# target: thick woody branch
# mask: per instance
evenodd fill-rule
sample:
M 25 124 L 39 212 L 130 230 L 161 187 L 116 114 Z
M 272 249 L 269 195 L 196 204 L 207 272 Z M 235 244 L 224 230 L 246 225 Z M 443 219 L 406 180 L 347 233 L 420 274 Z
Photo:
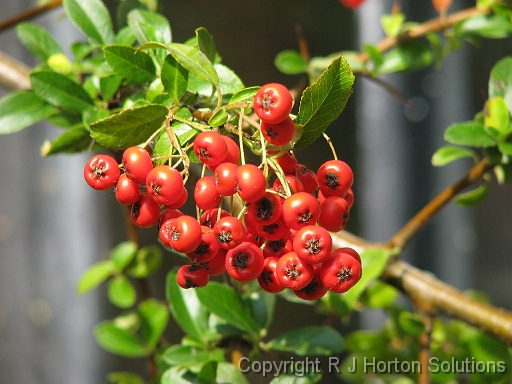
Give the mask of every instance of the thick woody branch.
M 0 52 L 0 84 L 6 88 L 10 90 L 17 91 L 19 90 L 30 89 L 31 85 L 29 80 L 29 76 L 31 69 L 21 62 L 16 60 L 15 59 Z

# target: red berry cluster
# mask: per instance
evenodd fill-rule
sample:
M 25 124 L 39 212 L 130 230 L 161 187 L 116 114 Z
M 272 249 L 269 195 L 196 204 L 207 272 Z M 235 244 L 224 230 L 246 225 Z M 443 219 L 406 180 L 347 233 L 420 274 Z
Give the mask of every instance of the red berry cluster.
M 281 169 L 269 188 L 273 175 L 253 164 L 245 164 L 240 155 L 240 149 L 234 139 L 210 129 L 197 135 L 193 143 L 193 150 L 204 166 L 205 171 L 195 184 L 193 195 L 198 214 L 197 218 L 179 211 L 189 196 L 182 175 L 177 169 L 169 165 L 154 166 L 150 154 L 142 147 L 130 147 L 124 151 L 121 166 L 109 155 L 94 155 L 85 166 L 84 178 L 91 187 L 102 190 L 114 187 L 117 200 L 122 204 L 131 206 L 131 216 L 134 223 L 142 228 L 158 224 L 160 241 L 163 245 L 187 256 L 190 262 L 179 269 L 177 275 L 178 284 L 184 288 L 205 286 L 211 277 L 226 272 L 241 283 L 256 279 L 264 290 L 274 293 L 290 288 L 298 297 L 308 300 L 319 299 L 329 290 L 339 293 L 347 291 L 361 278 L 361 260 L 357 252 L 350 248 L 334 249 L 330 232 L 337 232 L 345 227 L 354 198 L 352 191 L 353 175 L 351 168 L 342 160 L 330 160 L 321 165 L 316 173 L 299 163 L 292 152 L 267 151 L 266 155 Z M 278 147 L 291 142 L 296 127 L 289 115 L 293 105 L 293 97 L 283 85 L 272 83 L 260 88 L 254 99 L 254 111 L 261 120 L 261 133 L 268 143 Z M 244 207 L 237 217 L 221 209 L 222 197 L 238 198 Z

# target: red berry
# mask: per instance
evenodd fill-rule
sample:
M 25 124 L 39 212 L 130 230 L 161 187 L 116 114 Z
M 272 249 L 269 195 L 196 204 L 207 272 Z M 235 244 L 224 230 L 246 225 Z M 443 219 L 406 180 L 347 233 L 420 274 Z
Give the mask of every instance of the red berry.
M 284 85 L 277 83 L 270 83 L 260 87 L 254 98 L 254 111 L 261 120 L 271 124 L 279 123 L 286 119 L 291 111 L 293 104 L 293 99 L 289 91 Z
M 220 244 L 218 242 L 214 232 L 211 228 L 204 226 L 201 227 L 202 233 L 201 240 L 198 246 L 192 252 L 188 252 L 187 255 L 194 263 L 201 263 L 206 262 L 210 260 L 216 255 L 220 248 Z
M 177 277 L 176 275 L 178 285 L 184 289 L 202 287 L 206 286 L 209 280 L 209 276 L 208 272 L 204 267 L 197 264 L 191 265 L 186 264 L 180 267 L 177 272 Z
M 194 140 L 193 146 L 194 152 L 201 162 L 207 165 L 215 166 L 223 162 L 226 157 L 228 148 L 226 143 L 221 134 L 213 131 L 206 131 L 200 133 Z
M 311 265 L 302 261 L 295 252 L 290 252 L 280 257 L 277 263 L 276 272 L 279 281 L 286 287 L 295 290 L 305 288 L 310 283 L 313 278 L 314 272 L 314 267 Z
M 327 230 L 331 232 L 338 232 L 345 228 L 346 225 L 349 218 L 349 206 L 347 202 L 344 198 L 337 196 L 330 196 L 323 200 L 320 206 L 321 207 L 320 216 L 317 223 Z
M 255 224 L 262 226 L 271 224 L 277 221 L 280 217 L 282 213 L 282 207 L 281 198 L 274 193 L 269 192 L 265 192 L 264 196 L 260 199 L 247 205 L 247 213 L 251 218 Z
M 245 238 L 246 231 L 244 226 L 242 222 L 236 218 L 232 216 L 227 216 L 219 219 L 215 224 L 213 228 L 213 232 L 214 232 L 218 242 L 222 248 L 227 249 L 233 248 L 243 242 Z
M 271 240 L 267 241 L 266 245 L 263 250 L 264 258 L 271 257 L 279 257 L 285 254 L 293 251 L 293 241 L 294 237 L 290 231 L 283 237 L 277 240 Z
M 219 216 L 219 212 L 218 208 L 214 208 L 216 209 L 211 209 L 207 210 L 201 215 L 200 219 L 200 223 L 202 226 L 206 226 L 212 228 L 213 228 L 215 224 L 218 220 L 219 219 L 226 216 L 230 216 L 230 214 L 226 211 L 222 209 Z
M 160 206 L 147 192 L 143 192 L 140 196 L 138 201 L 132 205 L 131 212 L 131 216 L 132 220 L 137 226 L 145 228 L 150 227 L 154 225 L 158 222 L 160 214 Z
M 180 195 L 179 199 L 175 202 L 171 204 L 167 204 L 166 207 L 166 208 L 177 209 L 181 208 L 186 202 L 188 198 L 188 192 L 186 188 L 184 187 Z
M 255 279 L 260 275 L 263 270 L 264 264 L 264 259 L 263 254 L 260 248 L 254 244 L 249 242 L 243 242 L 227 252 L 225 263 L 227 273 L 236 280 L 243 282 L 247 282 Z
M 295 173 L 295 169 L 297 165 L 297 160 L 293 153 L 290 151 L 288 151 L 279 156 L 274 158 L 274 159 L 279 165 L 283 171 L 286 175 L 294 175 Z M 269 154 L 279 153 L 276 151 L 269 151 L 268 150 Z
M 122 166 L 126 173 L 129 178 L 139 184 L 144 184 L 146 180 L 147 174 L 153 169 L 153 165 L 150 154 L 143 148 L 134 146 L 129 148 L 128 148 L 123 152 L 122 161 Z
M 291 194 L 294 194 L 298 192 L 304 192 L 304 187 L 300 180 L 295 176 L 290 174 L 286 174 L 285 176 L 286 182 L 287 182 L 290 189 Z M 272 188 L 274 190 L 282 195 L 286 195 L 284 187 L 283 187 L 281 182 L 279 179 L 275 179 Z
M 362 275 L 361 263 L 350 253 L 341 249 L 336 249 L 331 255 L 321 266 L 320 271 L 320 277 L 324 285 L 333 292 L 338 293 L 342 293 L 347 291 L 359 281 Z
M 298 179 L 302 184 L 304 188 L 304 191 L 313 194 L 318 187 L 318 182 L 315 173 L 302 164 L 297 164 L 295 169 L 296 175 Z
M 214 176 L 216 184 L 216 188 L 218 193 L 223 196 L 230 196 L 236 193 L 236 189 L 237 185 L 235 174 L 238 167 L 236 164 L 231 163 L 227 162 L 223 162 L 216 167 L 214 172 Z
M 352 9 L 354 9 L 358 7 L 364 0 L 340 0 L 340 4 L 341 3 L 346 7 Z
M 126 174 L 122 174 L 119 178 L 115 188 L 115 195 L 118 202 L 124 205 L 131 205 L 138 201 L 141 193 L 140 190 L 140 185 L 136 182 L 128 178 Z
M 186 254 L 195 250 L 201 242 L 202 236 L 202 229 L 200 224 L 194 217 L 187 215 L 183 215 L 170 220 L 169 229 L 169 244 L 175 251 Z
M 162 205 L 169 205 L 178 201 L 182 195 L 184 186 L 182 177 L 179 171 L 167 165 L 162 165 L 154 168 L 148 173 L 146 180 L 146 189 L 157 202 Z
M 278 146 L 283 146 L 289 143 L 292 139 L 295 133 L 295 125 L 293 121 L 290 117 L 286 117 L 283 121 L 276 123 L 269 123 L 262 120 L 260 127 L 261 132 L 263 136 L 271 145 Z
M 94 156 L 89 159 L 84 168 L 84 177 L 87 183 L 93 188 L 99 190 L 105 190 L 114 187 L 118 181 L 121 173 L 118 164 L 114 158 L 108 155 L 99 154 Z
M 235 177 L 237 185 L 237 191 L 240 197 L 245 201 L 249 203 L 257 201 L 264 196 L 267 187 L 267 183 L 262 171 L 256 166 L 252 164 L 246 164 L 237 168 L 235 172 Z
M 309 301 L 314 300 L 318 300 L 326 294 L 328 290 L 323 284 L 320 278 L 319 273 L 320 268 L 315 267 L 315 272 L 313 278 L 307 286 L 301 289 L 297 290 L 293 290 L 293 293 L 298 297 L 304 300 L 308 300 Z
M 214 177 L 210 176 L 203 176 L 197 180 L 194 190 L 194 199 L 196 204 L 200 209 L 205 210 L 212 209 L 219 206 L 222 198 L 218 192 L 216 187 L 216 183 Z
M 332 239 L 330 234 L 327 230 L 320 226 L 314 225 L 301 228 L 295 235 L 293 242 L 293 250 L 302 260 L 308 263 L 313 264 L 321 263 L 327 259 L 331 255 L 332 249 Z
M 323 194 L 326 197 L 335 195 L 343 197 L 352 185 L 354 180 L 353 172 L 348 164 L 340 160 L 329 160 L 320 166 L 317 172 L 317 181 L 318 181 L 320 190 Z
M 278 240 L 284 238 L 288 234 L 290 230 L 282 216 L 280 216 L 277 221 L 267 225 L 255 225 L 256 234 L 261 237 L 268 240 Z
M 208 272 L 209 276 L 218 276 L 222 274 L 222 273 L 226 271 L 225 262 L 225 257 L 227 253 L 227 249 L 220 248 L 216 255 L 210 260 L 201 264 L 205 267 Z
M 277 293 L 282 291 L 286 288 L 282 284 L 277 277 L 276 272 L 276 268 L 279 257 L 269 257 L 264 260 L 264 265 L 263 270 L 258 277 L 258 282 L 262 289 L 270 293 Z
M 298 230 L 306 226 L 315 224 L 320 216 L 320 205 L 314 196 L 306 192 L 299 192 L 288 197 L 283 204 L 283 217 L 286 223 L 291 229 Z

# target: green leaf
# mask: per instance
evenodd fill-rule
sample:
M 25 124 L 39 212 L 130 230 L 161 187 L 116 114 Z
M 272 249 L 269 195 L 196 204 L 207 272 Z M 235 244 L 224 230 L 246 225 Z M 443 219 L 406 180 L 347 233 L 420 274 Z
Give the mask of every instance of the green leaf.
M 122 275 L 117 275 L 112 278 L 109 282 L 108 287 L 108 297 L 111 303 L 121 308 L 128 308 L 134 305 L 136 301 L 137 295 L 135 289 L 132 284 L 126 276 Z
M 507 56 L 496 63 L 493 67 L 490 73 L 489 83 L 488 88 L 489 94 L 489 98 L 498 97 L 502 97 L 508 100 L 507 95 L 512 94 L 512 56 Z M 510 105 L 508 110 L 511 110 Z
M 383 55 L 383 61 L 379 69 L 379 73 L 390 73 L 406 71 L 414 71 L 422 69 L 429 66 L 433 60 L 433 55 L 429 48 L 419 41 L 413 41 L 402 44 Z
M 173 43 L 168 45 L 171 54 L 176 60 L 182 66 L 195 76 L 209 83 L 217 86 L 219 83 L 219 77 L 213 65 L 206 56 L 206 55 L 199 50 L 199 48 L 177 43 Z
M 9 134 L 17 132 L 34 124 L 44 119 L 50 115 L 56 110 L 55 107 L 38 97 L 34 92 L 27 90 L 10 93 L 0 99 L 0 134 Z
M 406 18 L 404 14 L 399 12 L 399 13 L 387 14 L 381 15 L 381 24 L 387 36 L 392 37 L 396 37 L 400 32 L 402 28 L 404 22 Z
M 215 70 L 218 75 L 220 88 L 223 95 L 233 94 L 239 91 L 244 88 L 244 85 L 240 78 L 229 68 L 222 64 L 218 63 L 213 66 Z
M 512 142 L 501 142 L 499 143 L 498 144 L 498 148 L 501 153 L 507 155 L 512 156 Z
M 443 146 L 436 151 L 432 157 L 431 161 L 434 166 L 443 166 L 448 164 L 456 160 L 469 157 L 473 158 L 475 160 L 477 159 L 476 155 L 474 151 L 468 148 L 461 147 L 455 146 Z
M 174 345 L 168 348 L 162 353 L 161 358 L 162 362 L 170 366 L 200 366 L 208 361 L 215 361 L 220 362 L 225 361 L 224 357 L 224 353 L 222 349 L 213 349 L 211 352 L 188 345 L 183 345 L 183 343 Z
M 279 71 L 285 74 L 292 75 L 304 73 L 307 71 L 307 63 L 297 50 L 286 50 L 279 53 L 276 57 L 274 61 L 275 65 Z
M 64 75 L 55 72 L 47 71 L 34 72 L 30 75 L 30 79 L 34 93 L 39 97 L 51 104 L 76 111 L 84 111 L 94 106 L 92 99 L 82 87 Z
M 103 100 L 107 102 L 111 100 L 118 90 L 123 80 L 122 76 L 116 75 L 111 75 L 100 78 L 100 88 L 102 95 Z
M 144 83 L 152 81 L 156 75 L 156 70 L 152 59 L 146 52 L 136 52 L 136 49 L 131 47 L 118 45 L 112 45 L 104 48 L 105 57 L 108 63 L 118 75 L 121 75 L 129 81 L 136 83 Z
M 324 132 L 328 125 L 340 115 L 353 91 L 354 77 L 351 69 L 345 59 L 341 55 L 331 63 L 331 64 L 316 81 L 303 92 L 300 103 L 299 111 L 295 123 L 303 126 L 303 133 L 301 137 L 294 147 L 296 149 L 301 149 L 312 143 Z
M 234 289 L 226 285 L 216 282 L 210 282 L 207 286 L 196 290 L 197 296 L 202 305 L 206 307 L 210 311 L 234 326 L 244 331 L 251 333 L 257 332 L 258 328 L 250 310 L 244 304 Z
M 487 195 L 490 189 L 490 182 L 487 181 L 482 184 L 476 188 L 470 191 L 457 195 L 454 199 L 455 203 L 463 207 L 472 207 L 480 203 Z
M 495 146 L 496 144 L 495 140 L 486 133 L 483 125 L 475 121 L 469 121 L 467 122 L 457 123 L 450 126 L 446 129 L 444 136 L 445 140 L 454 144 L 476 147 L 488 147 Z
M 63 5 L 66 13 L 70 19 L 85 35 L 101 45 L 113 44 L 114 39 L 114 35 L 112 23 L 108 10 L 102 1 L 98 0 L 64 0 Z
M 137 251 L 137 243 L 130 241 L 126 241 L 116 245 L 112 250 L 110 254 L 110 258 L 113 262 L 115 267 L 118 272 L 122 272 L 130 263 L 136 255 Z
M 76 153 L 85 151 L 89 149 L 91 142 L 90 132 L 82 125 L 70 128 L 65 131 L 46 146 L 44 144 L 40 155 L 45 156 L 68 153 Z
M 292 374 L 280 374 L 279 376 L 272 379 L 269 384 L 314 384 L 319 382 L 322 378 L 322 373 L 316 370 L 315 372 L 316 366 L 310 367 L 312 368 L 306 369 L 306 371 L 299 375 L 301 371 L 297 370 Z M 294 369 L 302 369 L 298 367 L 294 367 Z M 316 360 L 311 363 L 316 364 Z M 308 367 L 305 364 L 304 367 Z
M 490 378 L 493 378 L 492 382 L 499 377 L 508 377 L 510 380 L 510 371 L 505 367 L 509 367 L 512 363 L 512 358 L 506 344 L 489 335 L 482 332 L 473 332 L 466 342 L 471 355 L 477 362 L 497 362 L 496 367 L 501 368 L 501 372 L 496 369 L 494 372 L 488 371 L 483 374 L 489 378 L 482 382 L 491 382 Z
M 50 33 L 44 28 L 32 23 L 26 22 L 22 22 L 16 25 L 16 29 L 17 37 L 21 42 L 35 57 L 44 62 L 46 62 L 51 55 L 64 52 L 58 43 Z
M 161 105 L 151 104 L 123 111 L 119 113 L 91 124 L 92 136 L 97 142 L 107 148 L 118 149 L 124 149 L 142 143 L 150 137 L 156 130 L 162 126 L 168 113 L 168 109 Z
M 217 372 L 216 383 L 228 383 L 245 384 L 249 384 L 249 382 L 246 375 L 241 372 L 236 365 L 230 363 L 224 362 L 219 362 L 217 366 Z
M 255 95 L 260 87 L 261 86 L 255 86 L 251 87 L 245 88 L 234 93 L 229 102 L 229 104 L 232 104 L 244 102 L 252 102 L 253 100 Z
M 202 365 L 202 366 L 199 372 L 198 373 L 198 379 L 200 384 L 216 384 L 217 369 L 218 363 L 215 361 L 209 361 Z
M 185 332 L 194 336 L 199 339 L 204 339 L 207 327 L 208 318 L 208 314 L 206 309 L 199 301 L 196 293 L 200 290 L 182 289 L 177 283 L 175 270 L 168 273 L 166 281 L 166 296 L 170 306 L 171 313 L 178 324 Z
M 398 317 L 398 321 L 401 328 L 408 334 L 412 336 L 417 338 L 419 335 L 425 331 L 425 325 L 420 316 L 417 314 L 405 311 L 401 311 Z
M 496 15 L 478 15 L 463 21 L 456 26 L 455 30 L 458 35 L 463 36 L 474 35 L 481 36 L 485 38 L 496 39 L 501 39 L 509 36 L 512 32 L 512 22 L 506 18 Z
M 487 100 L 485 104 L 484 111 L 485 111 L 484 122 L 485 126 L 492 128 L 499 132 L 500 138 L 502 140 L 506 139 L 509 133 L 510 115 L 508 110 L 507 105 L 504 99 L 500 97 L 495 97 Z
M 140 339 L 126 330 L 118 327 L 111 321 L 104 321 L 96 326 L 94 330 L 95 337 L 99 345 L 108 351 L 124 357 L 133 358 L 144 357 L 149 353 L 147 349 Z
M 196 37 L 200 51 L 206 56 L 211 63 L 214 63 L 217 52 L 213 39 L 206 29 L 202 27 L 196 29 L 195 34 L 196 32 Z
M 172 40 L 172 35 L 169 21 L 162 15 L 141 9 L 134 9 L 128 13 L 128 24 L 140 45 L 149 42 L 154 42 L 164 44 L 170 44 Z
M 381 52 L 377 49 L 375 45 L 371 44 L 364 44 L 363 49 L 364 47 L 364 52 L 366 52 L 371 60 L 372 60 L 378 68 L 381 65 L 383 61 L 383 57 Z
M 161 72 L 161 80 L 165 89 L 173 100 L 174 104 L 179 105 L 181 97 L 184 95 L 187 89 L 188 81 L 188 71 L 174 59 L 173 55 L 167 55 L 162 65 Z
M 148 345 L 154 348 L 157 344 L 166 328 L 169 320 L 169 311 L 165 305 L 154 299 L 148 299 L 139 304 L 138 310 L 141 318 L 141 333 L 146 340 Z
M 333 328 L 325 326 L 307 326 L 288 331 L 271 340 L 266 344 L 266 348 L 278 351 L 294 353 L 300 356 L 319 355 L 323 355 L 328 356 L 343 351 L 344 345 L 341 335 Z
M 125 270 L 126 274 L 132 277 L 139 278 L 144 278 L 148 276 L 154 272 L 160 267 L 162 258 L 162 252 L 159 247 L 155 246 L 146 246 L 138 250 L 134 260 L 130 264 Z
M 398 290 L 390 285 L 377 280 L 375 283 L 368 287 L 366 291 L 368 305 L 372 308 L 386 308 L 392 305 L 395 301 L 398 295 Z
M 216 113 L 214 113 L 208 121 L 208 125 L 212 127 L 218 127 L 224 124 L 228 120 L 229 116 L 229 115 L 224 108 L 220 108 Z
M 83 294 L 91 290 L 109 278 L 114 272 L 114 266 L 111 260 L 105 260 L 96 263 L 89 267 L 82 275 L 78 283 L 77 287 L 77 291 L 79 294 Z
M 129 372 L 112 372 L 107 375 L 107 379 L 110 383 L 117 384 L 145 384 L 145 382 L 143 378 L 139 375 L 135 373 Z

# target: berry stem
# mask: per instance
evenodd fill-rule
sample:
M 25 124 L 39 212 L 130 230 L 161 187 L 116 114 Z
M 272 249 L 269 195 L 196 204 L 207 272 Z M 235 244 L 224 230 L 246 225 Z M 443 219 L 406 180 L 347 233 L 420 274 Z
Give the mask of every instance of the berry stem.
M 338 160 L 336 152 L 331 140 L 329 136 L 324 133 L 323 132 L 323 137 L 324 137 L 328 144 L 331 149 L 333 156 L 334 160 Z
M 243 119 L 245 115 L 245 112 L 243 108 L 240 111 L 238 129 L 239 145 L 240 151 L 241 165 L 245 165 L 245 155 L 243 141 L 243 137 L 242 133 L 243 127 Z

